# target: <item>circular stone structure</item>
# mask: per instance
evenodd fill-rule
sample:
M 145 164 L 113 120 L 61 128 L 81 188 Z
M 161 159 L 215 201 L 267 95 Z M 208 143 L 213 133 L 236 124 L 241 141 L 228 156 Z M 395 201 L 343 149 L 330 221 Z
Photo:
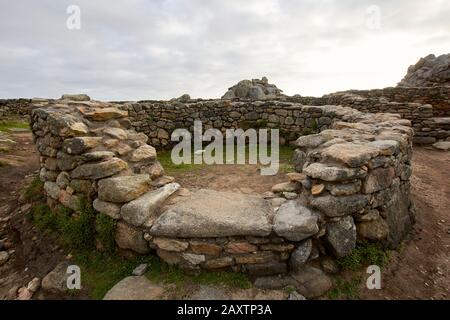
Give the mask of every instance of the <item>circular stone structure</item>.
M 159 146 L 168 143 L 172 125 L 162 129 L 163 123 L 148 127 L 146 134 L 134 130 L 138 125 L 129 119 L 129 111 L 140 112 L 138 103 L 119 104 L 94 101 L 78 101 L 63 99 L 35 104 L 31 117 L 31 124 L 41 163 L 40 175 L 50 207 L 61 204 L 76 211 L 81 199 L 87 199 L 99 213 L 116 220 L 115 239 L 119 248 L 143 254 L 154 252 L 166 262 L 188 269 L 222 270 L 227 268 L 257 276 L 267 276 L 303 270 L 316 278 L 324 272 L 316 268 L 319 261 L 344 257 L 352 253 L 358 240 L 379 243 L 386 247 L 395 248 L 408 232 L 414 221 L 410 196 L 411 161 L 413 132 L 410 121 L 389 113 L 365 113 L 351 108 L 331 105 L 319 106 L 305 106 L 295 102 L 269 101 L 209 101 L 190 103 L 173 102 L 175 111 L 165 114 L 174 123 L 188 110 L 192 121 L 199 119 L 219 129 L 237 128 L 243 123 L 282 129 L 285 141 L 292 141 L 296 147 L 293 161 L 298 172 L 288 174 L 289 181 L 276 186 L 263 197 L 202 189 L 180 192 L 180 185 L 165 175 L 151 141 L 158 141 Z M 301 287 L 306 285 L 303 277 L 291 278 Z M 164 113 L 165 102 L 160 102 L 158 116 Z

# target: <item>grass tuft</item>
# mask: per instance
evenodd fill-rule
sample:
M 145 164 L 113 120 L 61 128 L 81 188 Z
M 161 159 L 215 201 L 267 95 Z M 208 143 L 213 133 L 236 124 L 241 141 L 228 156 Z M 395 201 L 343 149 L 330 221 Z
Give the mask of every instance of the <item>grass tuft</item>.
M 11 130 L 12 129 L 18 128 L 23 129 L 30 129 L 28 122 L 19 120 L 4 120 L 0 121 L 0 131 L 5 132 L 7 132 Z
M 361 278 L 355 277 L 348 281 L 339 276 L 334 279 L 334 284 L 332 289 L 327 294 L 330 299 L 357 299 L 359 296 L 359 287 L 361 282 Z
M 388 260 L 388 254 L 383 249 L 381 245 L 376 243 L 364 243 L 357 246 L 352 252 L 349 256 L 344 257 L 337 260 L 337 262 L 342 268 L 355 271 L 366 265 L 376 265 L 381 268 L 387 264 Z
M 116 247 L 114 238 L 115 232 L 116 224 L 115 220 L 108 216 L 104 214 L 98 213 L 95 220 L 95 229 L 97 233 L 96 236 L 100 242 L 102 247 L 103 252 L 111 254 L 115 253 Z
M 44 200 L 44 184 L 40 179 L 39 177 L 35 177 L 25 190 L 24 195 L 25 200 L 30 201 L 37 201 Z

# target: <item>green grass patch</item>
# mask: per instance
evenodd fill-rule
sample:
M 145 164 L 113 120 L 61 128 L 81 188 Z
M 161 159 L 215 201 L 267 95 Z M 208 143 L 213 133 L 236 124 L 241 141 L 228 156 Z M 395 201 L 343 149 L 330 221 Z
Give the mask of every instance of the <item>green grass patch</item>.
M 350 255 L 338 259 L 337 262 L 342 268 L 355 271 L 365 266 L 370 265 L 376 265 L 382 268 L 389 261 L 387 252 L 383 249 L 381 245 L 376 243 L 361 243 L 355 248 Z
M 19 120 L 4 120 L 0 121 L 0 131 L 5 132 L 7 132 L 11 130 L 12 129 L 30 129 L 28 122 Z
M 35 177 L 25 190 L 24 195 L 25 200 L 30 201 L 37 201 L 44 200 L 44 184 L 40 179 L 39 177 Z
M 75 214 L 65 213 L 57 215 L 58 219 L 58 231 L 61 232 L 62 238 L 65 245 L 73 250 L 82 251 L 80 252 L 87 251 L 94 249 L 95 239 L 95 217 L 96 213 L 94 209 L 84 201 L 80 205 L 80 210 Z
M 244 274 L 232 272 L 210 272 L 202 270 L 195 274 L 189 274 L 177 267 L 168 265 L 157 257 L 152 255 L 140 256 L 130 259 L 121 258 L 117 253 L 114 241 L 115 221 L 105 215 L 97 213 L 89 206 L 84 203 L 80 204 L 80 209 L 75 212 L 62 206 L 52 211 L 45 203 L 36 203 L 30 210 L 28 217 L 39 230 L 55 235 L 65 248 L 71 250 L 74 262 L 82 269 L 82 282 L 88 289 L 90 297 L 94 299 L 102 299 L 106 292 L 122 279 L 132 274 L 132 270 L 140 264 L 145 263 L 149 264 L 149 270 L 146 275 L 151 280 L 167 284 L 174 284 L 178 291 L 190 284 L 221 285 L 242 288 L 251 288 L 251 282 Z M 101 242 L 102 252 L 94 251 L 95 238 Z
M 127 260 L 117 255 L 93 251 L 86 253 L 76 253 L 73 257 L 74 262 L 81 268 L 81 277 L 82 284 L 88 288 L 89 296 L 93 299 L 102 299 L 108 290 L 112 288 L 115 284 L 124 278 L 131 275 L 134 268 L 143 263 L 152 263 L 152 257 L 137 257 Z
M 46 204 L 42 203 L 37 203 L 32 206 L 27 216 L 33 223 L 41 232 L 56 232 L 58 229 L 58 222 L 56 213 L 52 212 L 52 211 Z
M 191 156 L 191 163 L 175 164 L 172 162 L 170 150 L 163 150 L 158 152 L 158 159 L 161 164 L 164 168 L 167 174 L 173 174 L 183 172 L 192 171 L 204 168 L 208 166 L 208 165 L 202 162 L 201 164 L 194 164 L 194 155 Z M 278 156 L 280 163 L 280 167 L 282 167 L 282 172 L 292 172 L 295 170 L 290 165 L 294 151 L 294 148 L 287 146 L 279 146 Z M 239 150 L 235 144 L 234 150 L 232 155 L 227 155 L 226 146 L 223 146 L 223 163 L 236 163 L 238 158 Z M 244 154 L 246 163 L 250 162 L 249 161 L 249 151 L 250 149 L 248 145 L 246 145 L 244 150 Z M 272 152 L 269 144 L 267 153 L 270 158 Z
M 334 280 L 334 284 L 332 289 L 327 294 L 330 299 L 358 299 L 359 295 L 359 287 L 361 282 L 361 278 L 355 277 L 349 280 L 346 280 L 341 277 L 337 276 Z
M 96 237 L 100 242 L 103 251 L 110 254 L 115 252 L 116 248 L 114 237 L 115 234 L 116 224 L 115 220 L 104 214 L 96 214 L 95 225 L 95 229 L 97 234 Z
M 176 267 L 168 265 L 157 257 L 152 255 L 144 256 L 137 256 L 131 259 L 126 259 L 114 254 L 92 251 L 94 252 L 75 253 L 73 258 L 75 263 L 81 267 L 82 283 L 88 288 L 89 294 L 92 299 L 102 299 L 108 290 L 112 288 L 115 284 L 124 278 L 131 275 L 134 268 L 143 263 L 148 263 L 148 270 L 145 275 L 149 280 L 165 284 L 174 284 L 177 290 L 181 290 L 190 284 L 221 285 L 246 289 L 251 287 L 251 283 L 244 274 L 231 272 L 213 272 L 201 271 L 197 274 L 191 275 Z
M 95 241 L 95 211 L 91 206 L 84 203 L 80 203 L 80 210 L 76 212 L 63 206 L 59 206 L 56 210 L 52 211 L 45 203 L 36 203 L 31 208 L 28 217 L 41 232 L 55 233 L 58 237 L 64 246 L 72 250 L 81 252 L 88 251 L 94 248 Z

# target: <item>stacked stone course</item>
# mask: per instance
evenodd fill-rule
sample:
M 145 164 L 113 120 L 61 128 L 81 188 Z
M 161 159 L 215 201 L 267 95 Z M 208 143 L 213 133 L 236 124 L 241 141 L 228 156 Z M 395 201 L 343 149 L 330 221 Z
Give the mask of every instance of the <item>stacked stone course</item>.
M 162 198 L 170 196 L 180 186 L 170 183 L 172 178 L 163 176 L 164 172 L 156 157 L 156 150 L 145 142 L 149 139 L 144 134 L 135 132 L 131 127 L 127 112 L 119 109 L 110 104 L 93 101 L 84 101 L 60 100 L 53 102 L 45 102 L 35 105 L 31 118 L 34 141 L 40 154 L 40 178 L 43 182 L 49 205 L 53 207 L 59 203 L 77 212 L 83 199 L 93 204 L 95 209 L 115 219 L 119 219 L 121 207 L 145 197 L 156 195 Z

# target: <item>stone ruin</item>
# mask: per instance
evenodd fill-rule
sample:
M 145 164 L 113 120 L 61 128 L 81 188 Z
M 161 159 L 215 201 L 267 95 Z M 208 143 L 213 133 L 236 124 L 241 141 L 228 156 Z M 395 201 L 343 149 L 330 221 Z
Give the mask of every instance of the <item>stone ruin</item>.
M 41 162 L 40 175 L 50 207 L 60 204 L 77 211 L 81 199 L 87 199 L 99 213 L 116 220 L 115 240 L 120 250 L 130 250 L 140 254 L 154 252 L 167 263 L 191 270 L 201 269 L 214 270 L 232 269 L 258 277 L 255 284 L 270 287 L 275 278 L 277 284 L 292 284 L 308 298 L 323 294 L 332 283 L 322 270 L 333 272 L 326 267 L 326 261 L 350 255 L 359 240 L 380 243 L 386 247 L 395 248 L 410 229 L 414 220 L 410 194 L 411 159 L 413 131 L 410 121 L 397 114 L 363 112 L 347 107 L 330 105 L 306 106 L 296 102 L 274 101 L 235 101 L 213 100 L 189 103 L 173 102 L 143 102 L 109 103 L 65 96 L 64 99 L 36 103 L 31 115 L 31 126 Z M 189 128 L 195 118 L 221 130 L 232 127 L 238 128 L 244 122 L 250 126 L 262 125 L 272 128 L 282 128 L 296 147 L 294 161 L 296 172 L 288 174 L 289 181 L 274 186 L 268 194 L 252 196 L 204 189 L 187 191 L 165 174 L 153 145 L 162 146 L 169 143 L 169 133 L 176 127 Z M 310 287 L 311 278 L 321 279 L 320 289 Z M 142 117 L 142 113 L 159 117 L 157 126 L 154 119 Z

